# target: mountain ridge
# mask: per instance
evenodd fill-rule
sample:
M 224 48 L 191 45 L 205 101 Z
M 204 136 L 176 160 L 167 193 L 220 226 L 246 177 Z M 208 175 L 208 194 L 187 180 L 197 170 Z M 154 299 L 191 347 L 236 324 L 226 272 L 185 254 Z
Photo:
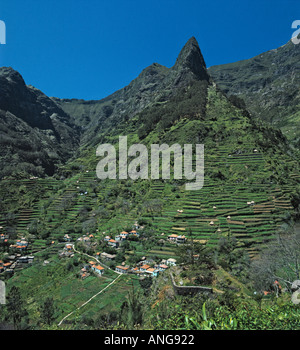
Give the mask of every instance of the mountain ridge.
M 26 84 L 20 73 L 9 67 L 2 67 L 0 70 L 0 111 L 1 127 L 0 132 L 1 136 L 0 141 L 2 152 L 1 159 L 1 175 L 6 176 L 14 172 L 19 167 L 26 171 L 33 172 L 34 175 L 53 175 L 58 164 L 66 162 L 72 155 L 78 147 L 79 128 L 74 123 L 71 117 L 66 113 L 52 100 L 39 90 L 31 86 Z
M 175 105 L 171 106 L 170 102 L 181 103 L 183 107 L 187 102 L 176 100 L 178 95 L 189 94 L 198 109 L 198 117 L 203 118 L 205 110 L 207 87 L 216 82 L 218 87 L 227 95 L 240 97 L 239 89 L 248 83 L 230 84 L 237 87 L 235 91 L 229 88 L 230 81 L 226 83 L 226 77 L 231 74 L 221 71 L 221 66 L 206 68 L 206 64 L 197 41 L 195 37 L 191 37 L 182 48 L 173 66 L 168 68 L 158 63 L 154 63 L 143 69 L 139 75 L 123 88 L 100 100 L 60 99 L 56 97 L 48 97 L 39 90 L 25 83 L 21 74 L 8 67 L 1 67 L 0 72 L 1 85 L 0 92 L 0 109 L 3 115 L 8 112 L 12 114 L 6 121 L 15 124 L 19 118 L 23 120 L 27 134 L 31 133 L 30 128 L 34 128 L 36 136 L 34 139 L 40 139 L 44 137 L 48 146 L 43 157 L 52 164 L 50 172 L 46 171 L 48 175 L 53 174 L 55 161 L 62 164 L 72 158 L 77 152 L 78 147 L 84 148 L 94 146 L 103 140 L 103 136 L 109 131 L 118 130 L 118 125 L 123 125 L 132 120 L 140 125 L 140 135 L 145 135 L 154 128 L 154 124 L 159 122 L 165 127 L 177 119 L 176 113 L 180 116 Z M 249 100 L 242 95 L 242 101 L 246 102 L 237 104 L 248 110 L 255 115 L 261 116 L 255 108 L 249 108 Z M 157 106 L 155 116 L 149 114 L 153 106 Z M 252 59 L 237 62 L 252 65 Z M 36 147 L 27 146 L 31 153 L 36 152 Z M 9 150 L 3 161 L 8 162 Z M 195 86 L 192 93 L 188 91 L 193 84 Z M 260 78 L 256 84 L 265 84 Z M 268 53 L 256 56 L 261 59 Z M 278 51 L 287 49 L 285 44 Z M 271 50 L 271 55 L 277 52 L 277 50 Z M 165 114 L 164 120 L 160 120 L 162 114 Z M 253 68 L 257 70 L 257 61 Z M 12 127 L 7 125 L 6 130 Z M 236 70 L 234 64 L 232 70 Z M 166 111 L 169 105 L 171 109 Z M 12 116 L 18 118 L 13 120 Z M 12 141 L 6 140 L 8 144 Z M 42 148 L 41 144 L 37 148 Z M 229 63 L 229 72 L 231 67 Z
M 222 65 L 213 66 L 208 68 L 209 73 L 220 88 L 229 96 L 236 96 L 240 98 L 245 102 L 245 106 L 248 110 L 259 118 L 264 120 L 276 128 L 280 128 L 295 147 L 299 148 L 300 144 L 300 132 L 297 126 L 300 121 L 299 107 L 300 103 L 300 45 L 294 45 L 291 40 L 279 48 L 270 50 L 248 59 Z

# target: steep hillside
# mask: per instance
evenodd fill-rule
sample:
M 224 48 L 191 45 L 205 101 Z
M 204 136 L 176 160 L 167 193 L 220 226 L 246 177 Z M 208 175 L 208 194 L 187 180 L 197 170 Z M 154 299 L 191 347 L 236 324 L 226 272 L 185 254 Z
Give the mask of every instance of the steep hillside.
M 193 36 L 186 44 L 181 51 L 173 67 L 169 68 L 163 66 L 157 63 L 155 63 L 144 69 L 138 77 L 132 81 L 129 85 L 107 97 L 99 101 L 67 100 L 63 100 L 56 98 L 52 98 L 64 111 L 73 117 L 78 125 L 82 126 L 84 132 L 82 138 L 82 144 L 95 145 L 101 141 L 100 135 L 108 130 L 114 132 L 116 127 L 122 122 L 126 122 L 134 117 L 138 113 L 154 104 L 162 104 L 176 95 L 179 90 L 188 85 L 193 81 L 205 81 L 209 79 L 206 69 L 205 63 L 196 39 Z
M 74 125 L 73 119 L 61 109 L 48 97 L 39 90 L 31 86 L 26 86 L 22 76 L 11 68 L 2 67 L 0 70 L 0 115 L 1 121 L 0 125 L 1 163 L 1 177 L 27 173 L 38 176 L 53 175 L 58 165 L 64 163 L 73 155 L 79 144 L 79 128 Z
M 60 188 L 59 193 L 51 193 L 50 181 L 36 183 L 28 189 L 34 193 L 33 188 L 47 185 L 45 190 L 39 189 L 44 196 L 41 202 L 34 204 L 43 208 L 43 212 L 35 214 L 41 219 L 39 227 L 46 237 L 73 231 L 78 233 L 85 228 L 103 230 L 129 224 L 139 217 L 147 217 L 157 228 L 157 232 L 188 232 L 190 228 L 196 237 L 215 246 L 221 237 L 236 237 L 239 247 L 245 248 L 253 254 L 272 238 L 281 226 L 299 215 L 299 159 L 294 155 L 282 133 L 253 118 L 245 109 L 235 106 L 211 80 L 206 69 L 197 41 L 193 38 L 186 44 L 173 67 L 169 69 L 156 65 L 149 66 L 127 87 L 100 101 L 54 100 L 83 127 L 83 117 L 90 114 L 90 121 L 83 132 L 83 137 L 77 157 L 59 167 L 57 174 L 66 180 L 54 184 L 54 188 Z M 186 144 L 205 144 L 204 187 L 196 191 L 185 191 L 186 179 L 173 179 L 174 160 L 171 160 L 170 180 L 131 180 L 99 180 L 96 175 L 96 167 L 100 159 L 95 155 L 98 144 L 108 142 L 114 145 L 118 153 L 119 135 L 128 137 L 128 147 L 135 143 L 142 143 L 150 149 L 151 144 L 179 144 L 182 148 Z M 110 114 L 104 114 L 105 103 L 111 104 L 114 99 L 115 105 Z M 4 200 L 8 210 L 12 195 L 8 193 Z M 17 217 L 21 213 L 16 207 L 21 204 L 13 203 Z M 143 88 L 152 84 L 151 93 Z M 123 107 L 126 118 L 119 114 Z M 24 189 L 27 198 L 31 194 Z
M 140 281 L 137 264 L 146 260 L 160 262 L 170 258 L 181 259 L 177 245 L 168 238 L 169 234 L 186 235 L 189 245 L 181 244 L 188 257 L 196 245 L 202 262 L 184 267 L 183 275 L 191 277 L 189 282 L 202 281 L 202 274 L 213 277 L 219 267 L 207 268 L 202 264 L 206 249 L 213 264 L 221 263 L 227 274 L 233 273 L 237 279 L 248 276 L 244 270 L 251 259 L 257 258 L 264 247 L 274 240 L 278 232 L 289 229 L 300 216 L 300 165 L 298 156 L 280 130 L 274 129 L 262 119 L 257 119 L 243 107 L 240 100 L 228 98 L 210 77 L 196 39 L 192 37 L 181 51 L 173 67 L 169 68 L 154 64 L 147 68 L 126 87 L 99 101 L 49 99 L 33 88 L 22 85 L 21 94 L 17 95 L 18 89 L 11 89 L 7 78 L 7 98 L 2 101 L 3 119 L 7 126 L 5 137 L 11 132 L 10 126 L 14 124 L 16 137 L 23 135 L 40 148 L 40 141 L 47 150 L 51 147 L 62 155 L 60 163 L 49 155 L 45 159 L 56 166 L 54 175 L 43 178 L 7 178 L 0 181 L 0 223 L 1 229 L 0 260 L 7 260 L 18 251 L 17 239 L 25 239 L 28 244 L 20 253 L 35 257 L 32 265 L 17 263 L 15 269 L 0 276 L 7 279 L 9 288 L 16 286 L 20 288 L 28 306 L 30 324 L 39 327 L 41 301 L 50 295 L 57 307 L 53 317 L 56 325 L 66 317 L 72 327 L 91 327 L 97 321 L 102 325 L 110 312 L 129 327 L 123 317 L 136 290 L 145 294 L 137 300 L 151 313 L 147 290 L 149 281 Z M 187 190 L 186 184 L 195 180 L 186 177 L 185 168 L 181 179 L 173 175 L 178 159 L 170 155 L 170 178 L 151 179 L 151 148 L 153 144 L 179 145 L 182 151 L 188 145 L 204 144 L 204 186 L 196 190 Z M 143 144 L 148 152 L 148 177 L 140 178 L 122 178 L 100 180 L 95 170 L 101 158 L 96 151 L 100 144 L 109 143 L 116 148 L 116 173 L 120 170 L 119 155 L 124 160 L 128 154 L 124 145 L 119 149 L 119 136 L 127 136 L 128 145 Z M 172 293 L 168 273 L 161 272 L 160 289 L 154 285 L 151 305 L 155 305 L 165 294 L 160 292 Z M 107 236 L 120 240 L 120 233 L 134 228 L 140 232 L 121 242 L 118 248 L 112 246 L 116 241 L 107 240 Z M 128 165 L 138 173 L 144 165 L 136 155 L 127 157 Z M 89 267 L 91 259 L 104 266 L 104 275 L 98 276 Z M 229 290 L 223 282 L 230 279 L 219 269 L 221 283 L 215 286 L 221 294 Z M 197 168 L 196 156 L 195 151 L 187 166 Z M 131 273 L 120 275 L 116 268 L 126 266 Z M 189 299 L 189 304 L 196 309 L 198 297 Z M 69 139 L 70 133 L 79 129 L 81 138 L 77 145 L 78 133 Z M 64 129 L 58 130 L 54 122 L 56 117 Z M 7 164 L 18 164 L 8 160 L 11 147 L 7 147 Z M 104 251 L 113 260 L 107 261 L 101 256 Z M 15 143 L 14 147 L 20 152 L 24 145 Z M 34 157 L 31 164 L 34 169 L 39 158 Z M 70 143 L 63 144 L 63 131 Z M 220 259 L 220 246 L 227 250 Z M 77 151 L 68 159 L 73 145 Z M 24 111 L 32 113 L 31 121 Z M 10 101 L 11 107 L 5 105 L 5 100 Z M 187 159 L 184 154 L 181 164 Z M 177 308 L 170 306 L 171 312 Z M 88 276 L 82 272 L 88 270 Z
M 239 97 L 245 101 L 246 107 L 250 112 L 277 128 L 280 128 L 283 132 L 293 144 L 299 147 L 300 137 L 300 130 L 299 126 L 300 118 L 299 110 L 300 100 L 300 45 L 295 45 L 290 41 L 277 49 L 271 50 L 249 59 L 228 64 L 210 67 L 208 70 L 210 74 L 222 90 L 224 90 L 229 96 L 232 95 Z

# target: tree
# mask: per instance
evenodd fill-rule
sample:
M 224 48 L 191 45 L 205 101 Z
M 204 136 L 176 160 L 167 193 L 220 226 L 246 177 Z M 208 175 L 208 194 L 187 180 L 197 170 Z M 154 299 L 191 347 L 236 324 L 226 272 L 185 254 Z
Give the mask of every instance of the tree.
M 283 284 L 288 288 L 290 288 L 294 280 L 299 279 L 300 271 L 300 234 L 279 234 L 276 241 L 272 242 L 267 249 L 262 252 L 260 259 L 254 261 L 251 265 L 251 273 L 254 284 L 255 287 L 262 290 L 267 290 L 273 287 L 275 280 Z
M 40 308 L 40 313 L 42 322 L 48 324 L 46 325 L 51 325 L 54 319 L 54 314 L 55 310 L 53 298 L 49 297 L 47 297 L 43 303 Z
M 195 264 L 199 265 L 201 264 L 214 265 L 212 259 L 211 252 L 209 248 L 199 242 L 196 242 L 193 237 L 193 235 L 190 229 L 189 230 L 188 237 L 186 243 L 182 244 L 180 244 L 177 248 L 176 252 L 179 257 L 179 263 L 195 265 Z
M 228 269 L 232 269 L 234 264 L 236 263 L 239 257 L 237 251 L 236 252 L 237 245 L 237 241 L 235 237 L 221 237 L 219 240 L 217 250 L 218 258 L 218 262 L 223 268 Z
M 22 299 L 20 291 L 18 287 L 14 286 L 13 286 L 10 291 L 7 297 L 7 305 L 6 305 L 8 313 L 9 318 L 13 321 L 14 326 L 16 329 L 20 329 L 22 317 L 27 316 L 27 312 L 24 306 L 24 302 Z
M 127 301 L 124 302 L 121 307 L 121 314 L 120 312 L 121 319 L 123 324 L 127 326 L 128 329 L 133 329 L 136 327 L 141 325 L 143 320 L 143 310 L 139 295 L 136 294 L 134 290 L 134 286 L 132 284 L 132 289 L 133 290 L 129 291 Z
M 140 285 L 143 290 L 144 294 L 144 295 L 148 295 L 150 291 L 151 285 L 152 287 L 153 279 L 150 277 L 146 277 L 144 278 L 139 280 Z

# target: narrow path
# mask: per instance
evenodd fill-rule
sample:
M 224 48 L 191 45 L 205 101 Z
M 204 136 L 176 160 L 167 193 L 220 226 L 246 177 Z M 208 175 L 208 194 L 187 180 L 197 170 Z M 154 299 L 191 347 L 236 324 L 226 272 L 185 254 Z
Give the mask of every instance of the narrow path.
M 74 245 L 72 245 L 74 252 L 81 254 L 83 254 L 91 258 L 95 259 L 98 263 L 103 265 L 107 267 L 106 268 L 110 269 L 118 275 L 115 279 L 104 288 L 91 297 L 91 298 L 84 303 L 73 311 L 64 317 L 63 318 L 58 324 L 59 327 L 64 321 L 66 319 L 70 316 L 75 312 L 87 304 L 93 299 L 103 292 L 118 280 L 122 275 L 122 274 L 118 272 L 113 270 L 109 267 L 105 265 L 96 258 L 85 253 L 80 252 L 75 249 Z
M 85 255 L 95 260 L 100 264 L 104 266 L 108 269 L 109 269 L 117 274 L 122 274 L 112 269 L 108 266 L 102 262 L 97 259 L 97 258 L 86 253 L 83 253 L 75 249 L 75 248 L 74 244 L 69 244 L 72 245 L 72 250 L 73 248 L 74 252 Z
M 122 275 L 123 274 L 119 274 L 113 281 L 104 288 L 97 293 L 93 296 L 87 301 L 83 304 L 67 315 L 58 323 L 58 327 L 59 326 L 64 322 L 64 320 L 70 316 L 75 312 L 84 306 L 88 303 L 93 299 L 103 292 L 109 287 L 117 281 Z

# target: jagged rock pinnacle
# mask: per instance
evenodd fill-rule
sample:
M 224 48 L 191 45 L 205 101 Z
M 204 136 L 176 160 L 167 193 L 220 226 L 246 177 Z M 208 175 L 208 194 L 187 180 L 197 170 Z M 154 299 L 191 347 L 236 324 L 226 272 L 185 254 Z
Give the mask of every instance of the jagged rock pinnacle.
M 206 69 L 206 65 L 200 49 L 197 41 L 195 37 L 191 37 L 187 42 L 181 51 L 177 59 L 175 64 L 172 69 L 183 72 L 184 75 L 192 73 L 197 80 L 208 80 L 208 74 Z

